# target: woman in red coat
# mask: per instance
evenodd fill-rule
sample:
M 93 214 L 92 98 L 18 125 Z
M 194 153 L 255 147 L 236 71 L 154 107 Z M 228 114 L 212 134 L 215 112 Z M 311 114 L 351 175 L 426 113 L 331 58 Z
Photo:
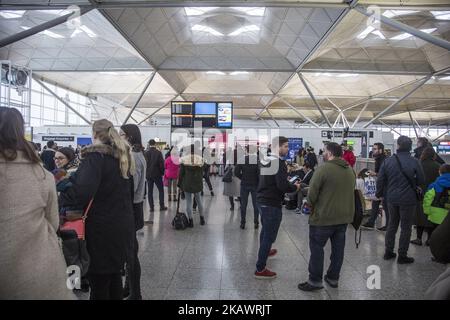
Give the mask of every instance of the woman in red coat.
M 343 145 L 342 143 L 343 153 L 343 159 L 353 168 L 356 162 L 356 158 L 352 150 L 352 147 L 344 143 Z

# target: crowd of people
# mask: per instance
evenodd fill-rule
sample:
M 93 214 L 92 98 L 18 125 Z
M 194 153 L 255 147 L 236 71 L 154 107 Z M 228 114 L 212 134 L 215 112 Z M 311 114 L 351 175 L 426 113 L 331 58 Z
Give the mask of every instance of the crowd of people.
M 288 139 L 282 136 L 272 139 L 268 152 L 260 150 L 257 145 L 236 146 L 221 154 L 198 143 L 168 149 L 165 155 L 156 147 L 156 141 L 151 139 L 145 149 L 139 127 L 133 124 L 122 125 L 118 131 L 107 119 L 95 121 L 92 126 L 93 144 L 78 150 L 68 147 L 57 147 L 53 141 L 48 142 L 45 150 L 40 153 L 24 137 L 24 122 L 21 113 L 12 108 L 1 108 L 0 113 L 0 176 L 5 183 L 0 184 L 0 206 L 1 212 L 0 237 L 3 244 L 0 256 L 1 297 L 13 298 L 70 299 L 76 298 L 66 286 L 68 258 L 63 242 L 71 236 L 66 227 L 68 222 L 84 220 L 84 235 L 75 234 L 85 245 L 89 258 L 89 265 L 82 271 L 81 290 L 89 290 L 92 300 L 117 299 L 141 300 L 141 271 L 136 231 L 154 223 L 155 204 L 153 197 L 154 184 L 158 190 L 160 212 L 167 211 L 165 191 L 169 202 L 185 200 L 188 227 L 194 228 L 194 211 L 198 211 L 199 226 L 207 224 L 203 180 L 213 197 L 215 193 L 209 176 L 215 172 L 211 167 L 223 162 L 223 195 L 227 198 L 233 211 L 236 203 L 240 206 L 240 229 L 246 229 L 249 195 L 252 200 L 254 229 L 260 229 L 259 247 L 254 275 L 256 279 L 272 279 L 278 274 L 267 267 L 267 258 L 276 256 L 278 251 L 274 246 L 281 223 L 284 203 L 295 200 L 295 212 L 309 214 L 309 277 L 297 287 L 305 292 L 323 289 L 323 281 L 337 289 L 344 259 L 347 227 L 355 217 L 355 189 L 372 203 L 369 219 L 361 226 L 367 230 L 373 230 L 382 207 L 387 222 L 377 230 L 386 232 L 384 260 L 396 259 L 399 264 L 413 263 L 414 259 L 408 255 L 409 244 L 422 245 L 422 234 L 426 231 L 431 252 L 435 261 L 450 263 L 449 214 L 450 166 L 442 161 L 426 139 L 420 139 L 412 157 L 412 140 L 402 135 L 397 141 L 398 147 L 395 156 L 387 157 L 382 143 L 374 143 L 372 151 L 376 166 L 373 172 L 366 168 L 355 175 L 356 158 L 348 144 L 326 143 L 320 153 L 321 165 L 312 147 L 300 150 L 289 167 L 285 160 L 289 150 Z M 324 249 L 329 239 L 331 243 L 331 263 L 324 276 Z M 145 221 L 144 202 L 147 196 L 149 207 L 149 219 Z M 412 225 L 417 226 L 417 238 L 411 241 Z M 395 240 L 399 225 L 401 231 L 396 255 Z

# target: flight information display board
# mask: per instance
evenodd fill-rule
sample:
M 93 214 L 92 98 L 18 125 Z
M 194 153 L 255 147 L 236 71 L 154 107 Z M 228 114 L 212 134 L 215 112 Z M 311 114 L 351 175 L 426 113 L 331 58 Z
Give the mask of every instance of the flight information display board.
M 193 102 L 172 102 L 171 107 L 171 127 L 189 128 L 193 127 Z
M 224 129 L 232 128 L 233 111 L 232 108 L 233 104 L 230 102 L 219 102 L 217 108 L 217 123 L 218 128 L 226 128 Z
M 227 102 L 201 101 L 196 102 L 172 101 L 171 108 L 171 123 L 172 127 L 187 128 L 194 128 L 194 122 L 201 122 L 203 128 L 214 128 L 231 129 L 233 120 L 233 102 Z

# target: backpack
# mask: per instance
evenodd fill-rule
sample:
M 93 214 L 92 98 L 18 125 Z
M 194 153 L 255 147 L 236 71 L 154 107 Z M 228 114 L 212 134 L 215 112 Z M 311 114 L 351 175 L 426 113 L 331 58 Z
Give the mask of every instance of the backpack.
M 232 182 L 233 180 L 233 168 L 234 167 L 230 166 L 225 170 L 225 173 L 222 179 L 223 182 L 228 183 Z
M 177 209 L 176 214 L 172 221 L 172 227 L 176 230 L 183 230 L 187 228 L 189 223 L 189 222 L 185 214 L 184 213 L 179 211 L 180 199 L 180 192 L 178 192 L 177 203 Z
M 355 230 L 355 240 L 356 248 L 358 248 L 361 241 L 361 236 L 362 232 L 360 228 L 363 218 L 363 197 L 360 190 L 355 189 L 354 192 L 354 196 L 355 208 L 354 215 L 352 223 L 351 223 Z M 358 235 L 358 229 L 359 231 L 359 238 Z

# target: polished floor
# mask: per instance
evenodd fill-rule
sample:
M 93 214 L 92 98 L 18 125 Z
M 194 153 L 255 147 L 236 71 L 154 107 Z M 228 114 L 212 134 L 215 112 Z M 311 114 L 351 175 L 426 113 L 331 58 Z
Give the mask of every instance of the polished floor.
M 172 229 L 171 223 L 176 207 L 176 202 L 169 202 L 169 211 L 163 212 L 155 211 L 154 226 L 146 226 L 138 234 L 142 272 L 141 286 L 143 299 L 231 299 L 242 300 L 297 299 L 301 300 L 348 299 L 423 299 L 425 291 L 436 278 L 445 270 L 447 266 L 431 261 L 431 254 L 428 247 L 418 247 L 411 245 L 409 253 L 417 261 L 410 265 L 399 265 L 394 261 L 384 261 L 382 257 L 384 249 L 384 233 L 376 231 L 363 231 L 361 246 L 357 250 L 354 243 L 354 231 L 351 226 L 348 228 L 344 262 L 338 289 L 334 289 L 324 284 L 324 289 L 317 292 L 302 292 L 297 289 L 297 284 L 307 279 L 309 254 L 308 239 L 308 217 L 284 209 L 283 221 L 274 248 L 278 248 L 278 256 L 268 261 L 268 268 L 278 273 L 277 278 L 272 280 L 258 280 L 253 277 L 259 241 L 259 230 L 253 229 L 253 224 L 249 224 L 244 231 L 239 228 L 240 215 L 237 204 L 235 211 L 230 211 L 228 199 L 222 195 L 223 187 L 220 177 L 212 178 L 216 195 L 212 198 L 207 191 L 203 198 L 206 211 L 206 225 L 200 227 L 198 213 L 194 215 L 194 228 L 178 231 Z M 371 265 L 378 265 L 381 271 L 381 289 L 367 289 L 367 267 Z M 330 244 L 325 251 L 325 269 L 329 263 Z M 145 218 L 148 219 L 148 204 L 145 205 Z M 252 214 L 251 200 L 247 211 Z M 79 298 L 87 298 L 87 294 L 81 294 Z M 184 200 L 180 207 L 185 211 Z

